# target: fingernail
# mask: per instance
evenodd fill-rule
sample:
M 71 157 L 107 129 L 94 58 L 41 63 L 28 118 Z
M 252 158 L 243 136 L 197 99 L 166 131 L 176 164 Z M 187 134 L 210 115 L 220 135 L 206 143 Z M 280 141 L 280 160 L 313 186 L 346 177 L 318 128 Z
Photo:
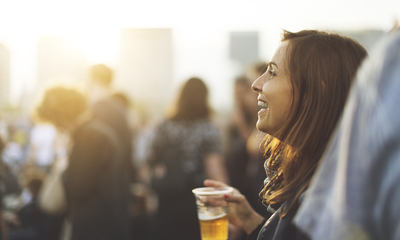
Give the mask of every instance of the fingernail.
M 229 197 L 229 195 L 228 194 L 224 194 L 224 198 L 228 199 Z

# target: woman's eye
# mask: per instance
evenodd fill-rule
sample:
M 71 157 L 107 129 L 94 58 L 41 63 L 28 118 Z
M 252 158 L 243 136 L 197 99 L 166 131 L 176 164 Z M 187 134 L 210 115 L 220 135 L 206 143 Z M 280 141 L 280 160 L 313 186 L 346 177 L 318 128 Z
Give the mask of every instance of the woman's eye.
M 268 70 L 268 71 L 271 77 L 272 76 L 276 76 L 275 72 L 272 70 Z

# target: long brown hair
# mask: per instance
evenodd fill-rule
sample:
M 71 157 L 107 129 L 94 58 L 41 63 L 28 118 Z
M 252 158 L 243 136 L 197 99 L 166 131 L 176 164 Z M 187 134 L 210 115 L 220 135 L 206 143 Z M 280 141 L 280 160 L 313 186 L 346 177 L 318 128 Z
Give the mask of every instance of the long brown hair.
M 208 103 L 208 89 L 204 82 L 200 78 L 192 77 L 184 84 L 179 96 L 178 100 L 171 118 L 173 120 L 192 120 L 204 118 L 208 118 L 211 112 Z
M 312 30 L 306 30 L 295 33 L 284 31 L 281 42 L 288 41 L 285 64 L 288 71 L 293 91 L 292 106 L 288 119 L 274 136 L 267 135 L 264 140 L 264 150 L 266 157 L 269 157 L 267 164 L 271 180 L 264 188 L 260 194 L 265 204 L 279 204 L 291 199 L 293 200 L 286 213 L 296 204 L 299 197 L 307 188 L 325 148 L 343 110 L 349 90 L 358 67 L 367 54 L 364 48 L 353 39 L 335 34 Z M 293 99 L 297 99 L 296 104 Z

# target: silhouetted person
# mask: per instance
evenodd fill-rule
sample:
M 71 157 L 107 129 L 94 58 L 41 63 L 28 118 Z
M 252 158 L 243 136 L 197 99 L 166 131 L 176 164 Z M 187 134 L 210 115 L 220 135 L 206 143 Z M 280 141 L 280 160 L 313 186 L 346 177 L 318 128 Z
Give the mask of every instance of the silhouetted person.
M 129 190 L 129 176 L 126 170 L 126 162 L 118 136 L 109 125 L 92 116 L 83 95 L 74 89 L 55 87 L 46 91 L 43 100 L 37 108 L 37 114 L 40 119 L 53 123 L 56 127 L 70 135 L 73 146 L 70 154 L 68 167 L 63 175 L 68 205 L 68 211 L 67 215 L 72 224 L 72 240 L 126 240 L 130 239 L 130 224 L 128 207 L 130 199 Z
M 92 66 L 91 71 L 91 79 L 89 85 L 89 100 L 93 113 L 93 117 L 109 125 L 115 132 L 120 141 L 124 159 L 126 166 L 126 170 L 129 170 L 130 178 L 133 180 L 135 176 L 135 172 L 133 168 L 132 159 L 132 132 L 128 123 L 128 98 L 118 93 L 114 94 L 112 87 L 113 77 L 113 73 L 111 69 L 102 64 Z
M 3 188 L 4 189 L 0 189 L 0 240 L 7 239 L 8 235 L 8 228 L 3 216 L 3 197 L 5 194 L 5 189 Z M 6 167 L 4 162 L 1 156 L 5 147 L 5 143 L 3 140 L 4 135 L 1 135 L 0 138 L 0 181 L 2 185 L 5 185 L 5 181 L 4 179 L 6 170 L 5 167 Z
M 191 189 L 202 186 L 202 182 L 206 177 L 220 180 L 225 182 L 227 178 L 222 160 L 220 139 L 218 129 L 210 122 L 211 110 L 208 105 L 208 89 L 202 80 L 197 78 L 191 78 L 184 84 L 174 111 L 169 118 L 160 124 L 157 129 L 152 143 L 148 162 L 151 168 L 151 184 L 159 199 L 159 206 L 157 214 L 158 225 L 156 231 L 159 235 L 158 239 L 173 240 L 193 240 L 200 239 L 200 232 L 194 196 Z
M 38 193 L 42 185 L 43 181 L 42 177 L 34 176 L 36 177 L 29 177 L 29 180 L 27 182 L 27 189 L 31 197 L 29 201 L 22 208 L 17 211 L 17 215 L 19 224 L 10 229 L 9 238 L 11 240 L 50 240 L 52 232 L 51 225 L 52 220 L 50 216 L 42 211 L 39 206 L 38 201 Z

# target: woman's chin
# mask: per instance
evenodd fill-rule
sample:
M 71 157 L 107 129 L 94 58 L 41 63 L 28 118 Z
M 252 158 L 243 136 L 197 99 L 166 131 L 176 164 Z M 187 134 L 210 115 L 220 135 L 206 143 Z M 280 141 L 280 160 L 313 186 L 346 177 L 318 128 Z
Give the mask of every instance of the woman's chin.
M 267 133 L 267 130 L 264 125 L 263 127 L 263 125 L 262 122 L 261 124 L 259 119 L 256 124 L 256 128 L 261 132 Z

